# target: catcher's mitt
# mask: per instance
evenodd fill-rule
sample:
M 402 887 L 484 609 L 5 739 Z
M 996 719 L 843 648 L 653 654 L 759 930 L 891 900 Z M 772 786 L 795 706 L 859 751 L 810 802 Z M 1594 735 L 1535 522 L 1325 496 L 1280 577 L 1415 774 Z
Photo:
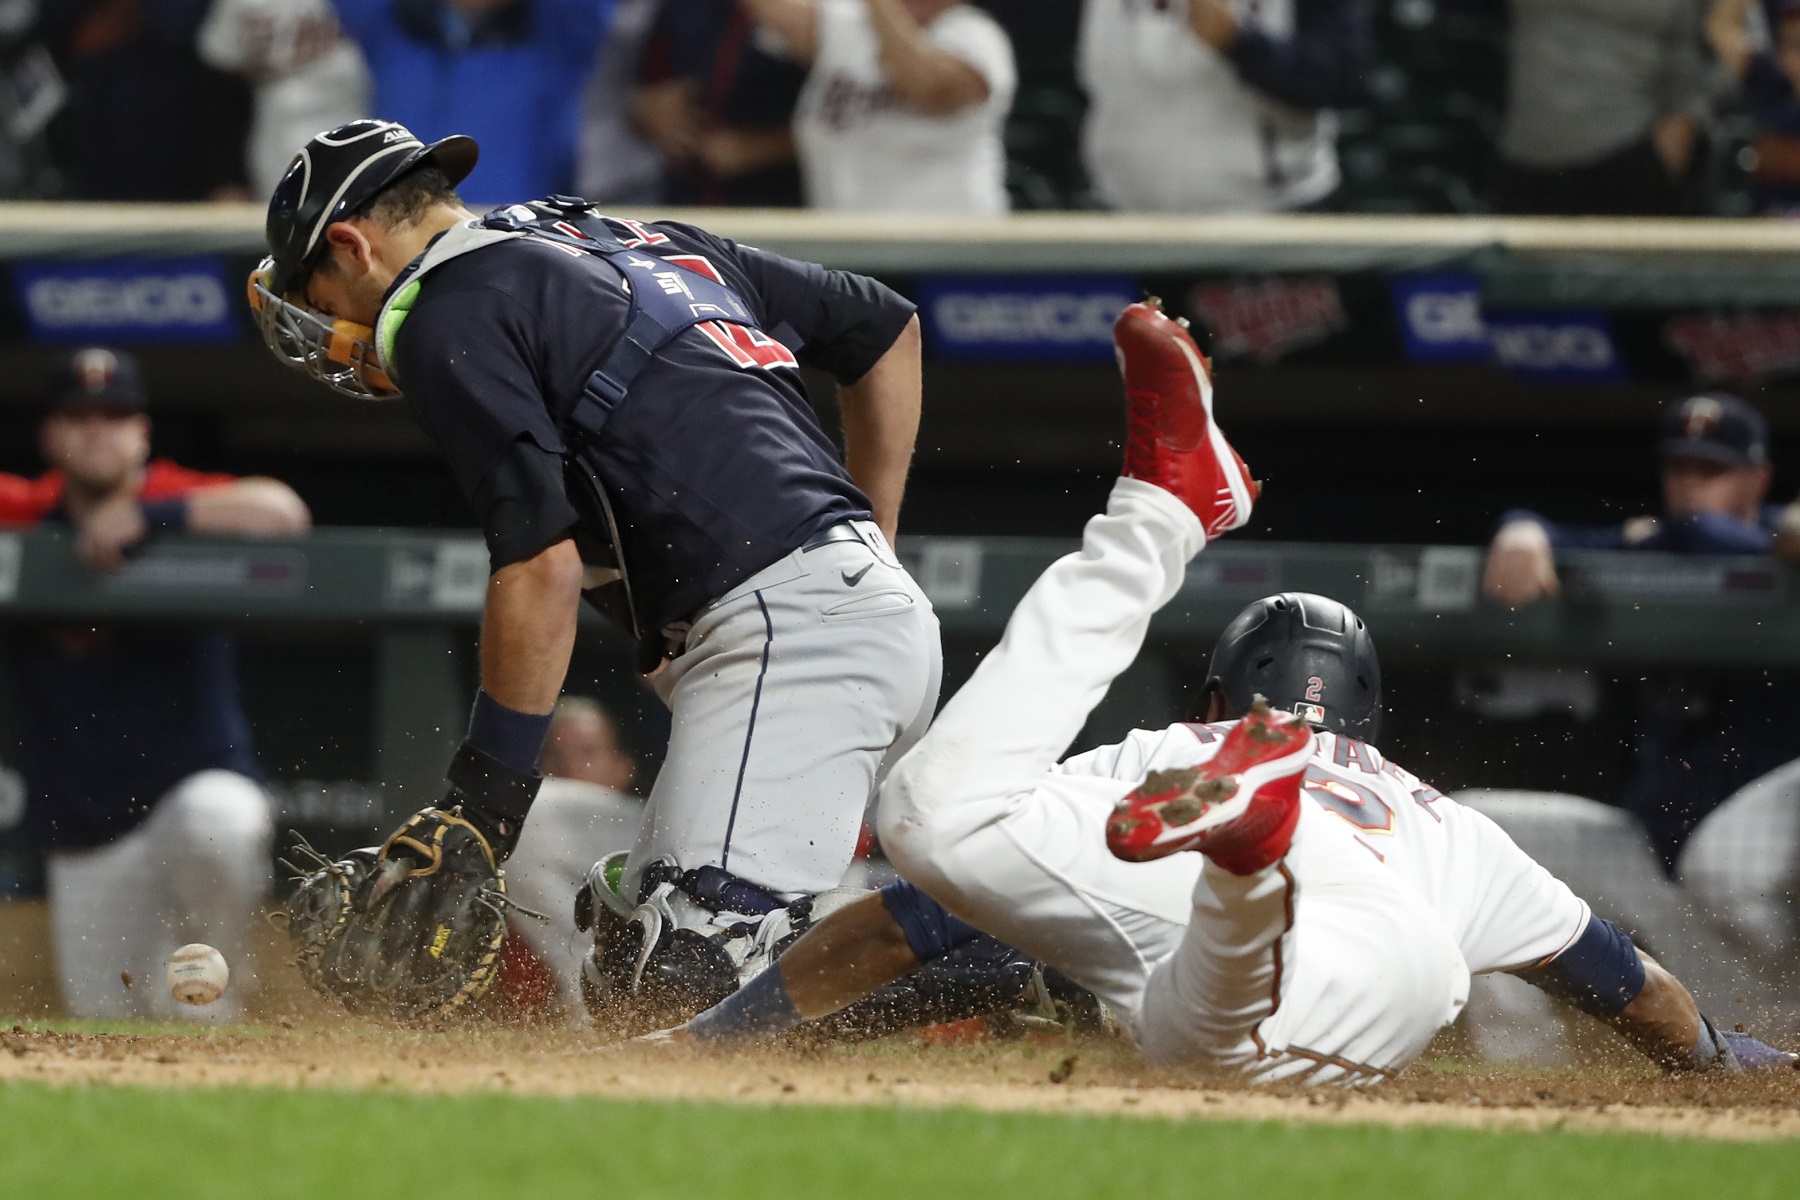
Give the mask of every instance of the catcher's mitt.
M 327 861 L 296 835 L 296 849 L 313 860 L 307 870 L 285 862 L 301 881 L 286 906 L 286 928 L 295 944 L 299 969 L 310 984 L 354 1012 L 406 1022 L 428 1021 L 455 1015 L 484 994 L 494 978 L 506 929 L 504 909 L 515 906 L 506 896 L 504 876 L 484 835 L 456 812 L 429 808 L 414 815 L 380 847 L 354 851 L 338 862 Z

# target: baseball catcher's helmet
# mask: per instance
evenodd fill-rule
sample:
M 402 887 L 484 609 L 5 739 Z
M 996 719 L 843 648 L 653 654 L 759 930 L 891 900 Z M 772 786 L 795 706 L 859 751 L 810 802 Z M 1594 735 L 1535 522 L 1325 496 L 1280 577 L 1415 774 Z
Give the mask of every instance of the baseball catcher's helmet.
M 479 150 L 472 138 L 457 134 L 426 145 L 401 124 L 364 118 L 315 135 L 297 154 L 272 194 L 266 218 L 266 235 L 274 263 L 269 290 L 284 298 L 324 248 L 324 229 L 360 208 L 405 172 L 429 164 L 443 170 L 453 185 L 466 177 L 475 167 Z
M 1380 669 L 1374 645 L 1362 619 L 1347 607 L 1326 597 L 1305 593 L 1284 593 L 1254 602 L 1233 619 L 1216 642 L 1208 669 L 1207 691 L 1217 691 L 1236 713 L 1246 713 L 1259 693 L 1275 708 L 1296 712 L 1321 728 L 1369 741 L 1377 736 L 1380 713 Z
M 453 185 L 469 175 L 479 152 L 473 139 L 457 134 L 427 145 L 398 123 L 364 118 L 316 135 L 299 151 L 272 195 L 266 219 L 266 237 L 272 253 L 257 266 L 249 281 L 249 301 L 263 339 L 279 360 L 350 396 L 374 399 L 398 394 L 381 369 L 369 329 L 353 322 L 328 320 L 293 294 L 326 249 L 326 227 L 355 213 L 407 171 L 429 165 L 442 170 Z

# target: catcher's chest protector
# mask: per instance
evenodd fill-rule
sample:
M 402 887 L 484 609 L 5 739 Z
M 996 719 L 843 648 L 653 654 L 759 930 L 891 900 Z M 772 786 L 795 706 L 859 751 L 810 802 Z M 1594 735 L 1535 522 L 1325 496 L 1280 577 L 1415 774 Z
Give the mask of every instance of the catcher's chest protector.
M 554 195 L 540 201 L 499 210 L 482 219 L 483 228 L 521 232 L 604 258 L 624 279 L 631 301 L 625 328 L 589 381 L 569 420 L 578 429 L 596 432 L 654 354 L 695 324 L 718 321 L 760 330 L 757 320 L 737 292 L 680 256 L 663 257 L 670 239 L 636 222 L 600 216 L 585 201 Z
M 630 301 L 625 324 L 569 413 L 557 423 L 571 451 L 564 459 L 570 498 L 592 535 L 576 539 L 583 559 L 595 572 L 586 592 L 591 603 L 650 649 L 647 663 L 660 657 L 659 635 L 643 626 L 621 545 L 618 522 L 607 489 L 579 452 L 585 437 L 597 436 L 653 355 L 686 330 L 711 321 L 739 325 L 761 334 L 760 325 L 739 293 L 710 274 L 704 261 L 672 253 L 670 238 L 635 221 L 601 216 L 585 200 L 553 195 L 528 204 L 512 205 L 453 231 L 402 275 L 377 321 L 376 335 L 384 370 L 398 379 L 393 353 L 395 338 L 426 274 L 452 257 L 497 241 L 521 237 L 550 242 L 605 260 L 619 275 Z

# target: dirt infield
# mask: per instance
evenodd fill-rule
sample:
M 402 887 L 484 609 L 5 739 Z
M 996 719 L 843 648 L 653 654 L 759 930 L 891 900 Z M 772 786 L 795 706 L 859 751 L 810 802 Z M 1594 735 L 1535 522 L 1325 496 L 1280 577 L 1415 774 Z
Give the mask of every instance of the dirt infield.
M 1666 1079 L 1632 1067 L 1596 1066 L 1577 1072 L 1490 1075 L 1445 1062 L 1418 1067 L 1367 1092 L 1246 1087 L 1145 1069 L 1126 1046 L 1107 1041 L 1018 1040 L 944 1045 L 911 1038 L 807 1051 L 766 1049 L 725 1053 L 613 1044 L 576 1033 L 494 1029 L 405 1032 L 351 1023 L 239 1033 L 103 1035 L 14 1028 L 0 1032 L 0 1080 L 186 1087 L 232 1085 L 462 1092 L 476 1090 L 606 1098 L 727 1100 L 761 1104 L 898 1105 L 1206 1119 L 1234 1119 L 1640 1132 L 1740 1140 L 1800 1138 L 1800 1073 L 1779 1079 Z

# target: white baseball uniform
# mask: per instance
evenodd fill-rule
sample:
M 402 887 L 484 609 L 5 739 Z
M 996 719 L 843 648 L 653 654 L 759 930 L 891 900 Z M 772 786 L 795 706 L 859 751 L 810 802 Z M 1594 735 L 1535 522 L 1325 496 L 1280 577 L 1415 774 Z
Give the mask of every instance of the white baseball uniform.
M 1083 158 L 1096 187 L 1110 207 L 1128 211 L 1239 212 L 1297 208 L 1333 192 L 1340 178 L 1335 150 L 1336 117 L 1328 111 L 1307 112 L 1279 103 L 1241 81 L 1232 61 L 1196 36 L 1189 24 L 1185 0 L 1084 0 L 1078 54 L 1080 77 L 1091 102 L 1083 132 Z M 1294 0 L 1235 0 L 1230 6 L 1240 24 L 1280 37 L 1294 32 Z
M 191 774 L 158 800 L 143 822 L 112 843 L 88 849 L 51 851 L 47 856 L 47 886 L 58 971 L 64 1003 L 75 1017 L 114 1019 L 136 1017 L 213 1021 L 235 1020 L 254 987 L 254 965 L 248 953 L 250 924 L 269 891 L 273 829 L 268 800 L 256 782 L 234 772 L 214 769 Z M 164 981 L 165 959 L 181 945 L 202 941 L 222 951 L 232 975 L 224 998 L 205 1007 L 184 1006 L 172 998 Z
M 573 900 L 595 862 L 615 853 L 629 851 L 640 833 L 645 805 L 640 798 L 586 781 L 547 776 L 534 802 L 516 848 L 504 866 L 509 895 L 523 906 L 550 918 L 547 924 L 528 917 L 513 917 L 511 924 L 549 971 L 564 1009 L 571 1014 L 583 1013 L 580 989 L 581 964 L 593 948 L 593 936 L 575 929 Z
M 1123 743 L 1054 764 L 1112 681 L 1135 657 L 1154 611 L 1173 597 L 1204 538 L 1198 519 L 1169 494 L 1145 482 L 1120 480 L 1105 514 L 1089 521 L 1080 551 L 1053 564 L 1020 602 L 1003 639 L 882 787 L 879 820 L 883 846 L 902 873 L 958 916 L 1060 969 L 1112 1008 L 1152 1062 L 1224 1065 L 1256 1078 L 1365 1083 L 1390 1075 L 1418 1055 L 1466 1001 L 1470 973 L 1526 966 L 1552 958 L 1578 936 L 1590 917 L 1586 904 L 1516 848 L 1491 821 L 1443 797 L 1362 742 L 1320 734 L 1291 851 L 1280 863 L 1248 876 L 1234 876 L 1194 853 L 1133 865 L 1111 856 L 1103 829 L 1115 803 L 1155 768 L 1195 765 L 1216 753 L 1223 726 L 1186 726 L 1134 734 Z
M 880 46 L 864 0 L 821 0 L 818 9 L 818 50 L 795 111 L 794 126 L 808 205 L 815 208 L 985 216 L 1004 214 L 1008 209 L 1002 129 L 1018 79 L 1010 41 L 1002 28 L 987 14 L 965 4 L 946 9 L 924 28 L 930 43 L 970 64 L 987 83 L 987 99 L 948 115 L 925 114 L 909 106 L 888 80 L 880 61 Z
M 246 149 L 250 187 L 259 195 L 269 194 L 281 179 L 299 146 L 316 133 L 371 114 L 371 78 L 359 46 L 342 32 L 330 0 L 213 0 L 197 38 L 197 51 L 210 66 L 245 76 L 254 86 L 254 114 Z

